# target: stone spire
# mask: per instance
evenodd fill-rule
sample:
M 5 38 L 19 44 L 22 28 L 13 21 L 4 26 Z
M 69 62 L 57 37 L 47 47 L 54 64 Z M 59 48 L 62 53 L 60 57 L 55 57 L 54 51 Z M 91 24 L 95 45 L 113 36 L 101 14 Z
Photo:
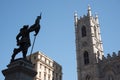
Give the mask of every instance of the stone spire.
M 99 23 L 98 16 L 96 12 L 95 17 L 95 19 L 97 23 L 98 25 Z
M 75 10 L 74 15 L 74 25 L 77 26 L 78 18 L 77 12 Z
M 87 15 L 90 16 L 92 16 L 91 9 L 90 5 L 88 5 L 88 11 Z

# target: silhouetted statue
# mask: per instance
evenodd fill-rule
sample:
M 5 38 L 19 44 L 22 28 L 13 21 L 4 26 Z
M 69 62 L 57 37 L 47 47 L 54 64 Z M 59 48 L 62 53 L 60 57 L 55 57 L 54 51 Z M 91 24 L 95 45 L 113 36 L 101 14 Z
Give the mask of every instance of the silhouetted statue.
M 19 46 L 19 48 L 14 48 L 13 53 L 11 57 L 12 57 L 11 62 L 13 62 L 15 57 L 18 53 L 22 51 L 23 55 L 23 59 L 26 59 L 26 55 L 29 47 L 31 46 L 30 37 L 30 32 L 35 31 L 34 37 L 35 35 L 36 37 L 40 29 L 40 24 L 39 24 L 41 17 L 41 15 L 36 17 L 38 18 L 36 19 L 34 24 L 30 27 L 28 25 L 24 25 L 23 28 L 21 28 L 19 33 L 16 37 L 17 42 L 17 46 Z

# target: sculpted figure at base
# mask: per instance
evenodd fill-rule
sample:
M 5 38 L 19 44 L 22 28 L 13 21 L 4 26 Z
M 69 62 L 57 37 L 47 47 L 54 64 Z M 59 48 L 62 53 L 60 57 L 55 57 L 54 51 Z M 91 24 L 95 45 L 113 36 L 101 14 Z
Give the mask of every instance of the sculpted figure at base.
M 26 59 L 26 55 L 29 47 L 31 46 L 30 37 L 30 32 L 36 31 L 35 32 L 34 36 L 38 36 L 37 35 L 40 29 L 40 24 L 39 24 L 41 17 L 41 15 L 36 17 L 38 18 L 36 19 L 34 24 L 30 27 L 28 25 L 24 25 L 23 28 L 20 29 L 20 31 L 16 37 L 17 42 L 17 46 L 20 46 L 18 48 L 14 48 L 13 53 L 11 57 L 12 57 L 11 61 L 12 63 L 15 59 L 15 56 L 20 52 L 22 52 L 23 56 L 23 59 Z

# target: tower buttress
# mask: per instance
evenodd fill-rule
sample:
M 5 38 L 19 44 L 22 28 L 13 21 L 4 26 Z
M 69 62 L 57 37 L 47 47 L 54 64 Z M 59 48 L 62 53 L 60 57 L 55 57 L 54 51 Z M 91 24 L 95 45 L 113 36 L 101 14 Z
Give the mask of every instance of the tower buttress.
M 86 15 L 82 17 L 81 16 L 79 20 L 76 12 L 74 15 L 74 20 L 75 28 L 76 44 L 76 52 L 77 68 L 78 80 L 90 80 L 88 79 L 99 80 L 95 78 L 98 78 L 96 77 L 98 73 L 97 72 L 98 68 L 97 70 L 96 64 L 97 64 L 99 59 L 102 60 L 103 52 L 103 48 L 101 38 L 99 23 L 98 16 L 96 15 L 95 17 L 93 16 L 92 15 L 91 9 L 89 5 L 88 8 L 87 17 Z

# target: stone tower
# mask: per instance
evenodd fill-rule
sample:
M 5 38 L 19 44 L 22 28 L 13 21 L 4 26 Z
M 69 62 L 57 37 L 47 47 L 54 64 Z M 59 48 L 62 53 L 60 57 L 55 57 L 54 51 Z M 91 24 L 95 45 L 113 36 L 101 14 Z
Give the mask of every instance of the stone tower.
M 99 72 L 97 66 L 98 68 L 97 62 L 98 64 L 98 60 L 102 60 L 103 52 L 103 48 L 101 38 L 100 29 L 98 17 L 97 15 L 93 16 L 92 15 L 90 6 L 88 6 L 88 8 L 87 15 L 85 15 L 79 19 L 76 12 L 75 11 L 74 18 L 75 29 L 76 43 L 76 52 L 77 64 L 77 68 L 78 80 L 99 80 L 98 77 Z

